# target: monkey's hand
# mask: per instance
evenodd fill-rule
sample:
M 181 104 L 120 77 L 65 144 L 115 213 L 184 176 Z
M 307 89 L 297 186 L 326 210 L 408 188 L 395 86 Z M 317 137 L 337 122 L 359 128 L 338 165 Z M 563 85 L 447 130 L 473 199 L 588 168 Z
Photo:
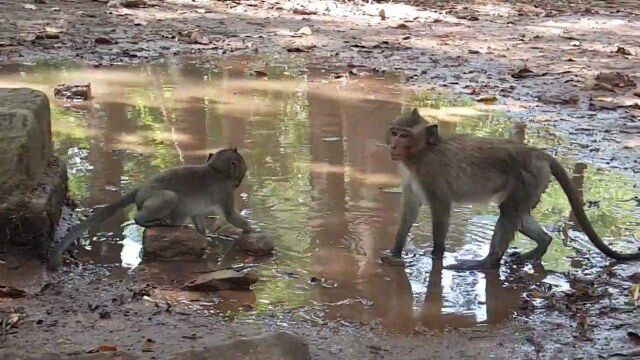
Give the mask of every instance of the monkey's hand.
M 405 263 L 401 256 L 399 256 L 391 254 L 382 254 L 380 258 L 381 261 L 383 265 L 386 264 L 386 265 L 397 266 L 403 266 L 406 264 Z

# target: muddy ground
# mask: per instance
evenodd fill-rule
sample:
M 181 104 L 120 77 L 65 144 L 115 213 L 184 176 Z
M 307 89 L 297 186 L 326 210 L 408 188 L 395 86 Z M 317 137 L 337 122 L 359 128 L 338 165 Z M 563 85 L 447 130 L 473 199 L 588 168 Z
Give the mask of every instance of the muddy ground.
M 638 61 L 640 54 L 640 7 L 631 0 L 610 5 L 606 2 L 456 2 L 414 1 L 416 7 L 396 4 L 372 5 L 322 1 L 151 1 L 144 7 L 109 6 L 105 1 L 54 1 L 19 2 L 0 0 L 0 63 L 35 63 L 44 61 L 77 60 L 99 67 L 131 63 L 163 61 L 168 57 L 187 55 L 222 57 L 248 54 L 280 59 L 293 57 L 324 66 L 333 78 L 343 82 L 365 74 L 404 73 L 409 86 L 468 96 L 508 112 L 513 119 L 553 129 L 551 136 L 561 136 L 569 145 L 559 154 L 627 173 L 638 183 L 640 168 L 640 103 Z M 530 281 L 516 318 L 498 325 L 433 331 L 420 329 L 407 333 L 392 331 L 376 324 L 360 324 L 331 321 L 309 322 L 291 312 L 234 321 L 220 314 L 212 316 L 204 310 L 152 303 L 135 295 L 141 285 L 134 276 L 119 277 L 98 266 L 83 266 L 54 275 L 24 269 L 35 266 L 31 261 L 9 256 L 2 265 L 6 275 L 22 272 L 39 274 L 26 289 L 28 296 L 18 299 L 2 299 L 0 310 L 5 319 L 21 318 L 18 323 L 9 327 L 0 346 L 33 352 L 52 351 L 71 355 L 85 352 L 105 342 L 144 358 L 165 358 L 172 354 L 228 338 L 284 328 L 307 337 L 315 358 L 416 358 L 591 358 L 619 353 L 638 345 L 639 320 L 630 292 L 637 266 L 611 268 L 599 263 L 579 274 L 565 294 Z M 153 351 L 142 352 L 147 338 L 155 340 Z M 599 75 L 618 71 L 618 76 Z

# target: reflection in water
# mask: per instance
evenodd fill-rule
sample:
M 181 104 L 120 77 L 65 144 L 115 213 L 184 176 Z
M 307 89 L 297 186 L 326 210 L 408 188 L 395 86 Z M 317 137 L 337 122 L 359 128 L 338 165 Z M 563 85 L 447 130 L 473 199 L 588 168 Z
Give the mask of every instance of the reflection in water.
M 250 60 L 221 62 L 214 69 L 188 60 L 173 60 L 167 64 L 102 69 L 8 66 L 0 70 L 0 86 L 28 86 L 42 89 L 50 95 L 56 83 L 91 82 L 94 101 L 71 106 L 52 101 L 53 127 L 56 150 L 69 164 L 71 192 L 87 207 L 114 201 L 123 191 L 169 166 L 205 162 L 208 152 L 230 145 L 239 147 L 249 166 L 248 177 L 238 191 L 238 205 L 257 227 L 273 235 L 278 249 L 273 259 L 261 260 L 236 252 L 229 240 L 213 238 L 206 261 L 187 263 L 160 263 L 140 261 L 141 229 L 129 222 L 135 210 L 121 211 L 88 237 L 78 252 L 78 258 L 130 268 L 144 281 L 160 285 L 164 298 L 209 305 L 220 311 L 241 309 L 259 311 L 318 304 L 329 318 L 366 322 L 378 321 L 392 328 L 410 330 L 417 326 L 432 328 L 498 323 L 511 315 L 519 300 L 520 290 L 498 272 L 453 272 L 442 269 L 443 260 L 432 264 L 428 253 L 431 246 L 429 210 L 424 209 L 412 231 L 407 268 L 380 266 L 377 256 L 392 245 L 400 207 L 398 193 L 379 189 L 397 188 L 400 180 L 383 144 L 387 124 L 410 99 L 401 88 L 402 79 L 392 74 L 383 79 L 361 78 L 347 82 L 328 80 L 322 71 L 312 69 L 303 76 L 297 67 L 281 65 L 267 68 L 269 79 L 253 79 L 246 74 L 261 64 Z M 633 182 L 621 175 L 582 169 L 585 197 L 597 195 L 601 207 L 589 210 L 596 228 L 608 237 L 640 237 L 640 228 L 635 221 L 640 212 L 632 203 L 617 201 L 634 196 Z M 484 112 L 466 103 L 447 104 L 447 98 L 439 98 L 420 110 L 438 120 L 444 136 L 463 131 L 524 141 L 526 127 L 513 127 L 502 115 Z M 485 255 L 497 214 L 495 207 L 459 206 L 454 209 L 444 265 L 458 257 L 475 258 Z M 239 264 L 255 268 L 262 280 L 253 287 L 253 292 L 227 292 L 215 295 L 187 293 L 175 290 L 197 273 Z M 558 187 L 551 188 L 535 212 L 545 225 L 564 223 L 570 208 Z M 563 269 L 573 250 L 555 243 L 544 258 L 547 268 Z M 527 143 L 549 145 L 547 138 L 528 132 Z M 530 241 L 519 238 L 515 246 L 531 247 Z M 615 194 L 606 184 L 617 183 Z M 313 277 L 324 281 L 308 281 Z

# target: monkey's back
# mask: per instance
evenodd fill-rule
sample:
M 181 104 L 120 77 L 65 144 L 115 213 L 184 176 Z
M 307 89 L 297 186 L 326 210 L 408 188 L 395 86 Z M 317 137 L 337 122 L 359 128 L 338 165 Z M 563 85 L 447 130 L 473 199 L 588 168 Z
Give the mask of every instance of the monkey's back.
M 444 140 L 425 151 L 425 158 L 419 171 L 422 177 L 435 184 L 454 201 L 477 202 L 484 202 L 490 200 L 500 201 L 507 193 L 517 185 L 514 181 L 527 182 L 531 176 L 548 177 L 547 155 L 544 151 L 511 140 L 470 136 L 465 134 L 460 134 Z

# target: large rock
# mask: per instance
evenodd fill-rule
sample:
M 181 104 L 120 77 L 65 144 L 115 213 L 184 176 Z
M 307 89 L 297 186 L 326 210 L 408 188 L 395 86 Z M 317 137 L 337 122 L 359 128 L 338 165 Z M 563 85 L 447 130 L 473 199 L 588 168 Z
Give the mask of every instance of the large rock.
M 185 226 L 179 227 L 150 227 L 145 229 L 143 237 L 143 255 L 145 259 L 154 260 L 176 260 L 191 261 L 201 259 L 205 254 L 208 243 L 208 239 L 193 229 Z
M 287 332 L 276 332 L 278 333 L 263 336 L 237 340 L 223 343 L 218 345 L 207 347 L 201 350 L 193 350 L 181 353 L 176 355 L 172 360 L 206 360 L 211 359 L 224 360 L 307 360 L 311 358 L 307 342 L 302 338 Z
M 49 102 L 45 94 L 36 90 L 22 88 L 20 89 L 0 89 L 0 226 L 3 230 L 0 234 L 0 241 L 34 247 L 43 258 L 53 240 L 67 190 L 66 164 L 53 155 L 51 139 L 51 124 Z

